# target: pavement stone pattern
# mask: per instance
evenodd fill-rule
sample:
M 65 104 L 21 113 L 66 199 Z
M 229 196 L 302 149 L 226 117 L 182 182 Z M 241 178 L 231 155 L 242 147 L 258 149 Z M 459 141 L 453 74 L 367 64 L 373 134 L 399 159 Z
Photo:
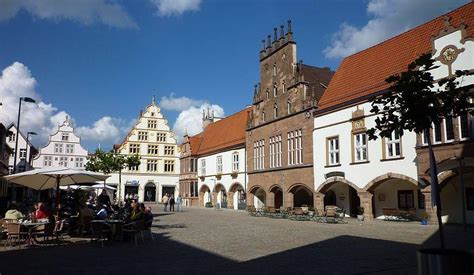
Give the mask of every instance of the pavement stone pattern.
M 20 249 L 9 249 L 0 248 L 0 274 L 157 274 L 161 273 L 174 274 L 212 274 L 216 273 L 237 274 L 247 273 L 272 274 L 290 273 L 309 274 L 416 274 L 416 250 L 422 247 L 434 247 L 438 246 L 437 225 L 422 226 L 418 223 L 374 221 L 357 222 L 353 219 L 348 219 L 348 224 L 325 224 L 308 221 L 296 221 L 249 216 L 245 211 L 187 208 L 181 213 L 162 212 L 162 207 L 152 207 L 156 216 L 152 229 L 155 242 L 145 235 L 145 243 L 140 240 L 137 247 L 131 242 L 117 243 L 106 243 L 103 249 L 100 244 L 74 240 L 68 245 Z M 474 254 L 474 228 L 470 227 L 466 233 L 460 226 L 446 226 L 448 248 L 460 248 L 468 250 Z

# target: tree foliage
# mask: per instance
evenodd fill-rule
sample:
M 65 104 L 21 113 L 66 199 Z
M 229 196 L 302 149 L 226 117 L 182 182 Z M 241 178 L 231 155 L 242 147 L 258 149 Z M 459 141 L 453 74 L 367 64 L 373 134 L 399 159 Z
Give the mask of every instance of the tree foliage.
M 113 172 L 121 171 L 123 169 L 127 167 L 132 167 L 140 165 L 140 156 L 136 154 L 126 156 L 118 154 L 112 151 L 106 152 L 100 149 L 97 149 L 94 155 L 90 156 L 86 165 L 86 170 L 97 172 L 101 172 L 105 174 L 109 174 Z
M 439 67 L 429 52 L 422 55 L 413 62 L 409 64 L 407 70 L 399 74 L 388 77 L 385 81 L 391 84 L 389 90 L 385 93 L 372 99 L 372 109 L 369 111 L 379 116 L 375 119 L 376 126 L 367 132 L 370 139 L 375 139 L 379 136 L 384 137 L 389 137 L 392 132 L 396 131 L 402 136 L 404 131 L 412 131 L 416 133 L 420 133 L 431 128 L 433 123 L 440 123 L 444 117 L 454 117 L 462 114 L 468 111 L 472 113 L 474 105 L 472 101 L 474 91 L 472 87 L 462 85 L 465 76 L 472 75 L 474 72 L 466 71 L 456 71 L 454 75 L 440 80 L 436 82 L 432 76 L 431 71 Z

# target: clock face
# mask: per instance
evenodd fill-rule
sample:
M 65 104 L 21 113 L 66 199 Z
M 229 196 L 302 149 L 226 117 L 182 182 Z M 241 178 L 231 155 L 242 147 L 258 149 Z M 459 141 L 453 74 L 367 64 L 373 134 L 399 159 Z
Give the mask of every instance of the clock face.
M 455 46 L 448 46 L 442 51 L 441 55 L 441 59 L 443 62 L 444 63 L 449 64 L 453 62 L 456 59 L 458 52 Z

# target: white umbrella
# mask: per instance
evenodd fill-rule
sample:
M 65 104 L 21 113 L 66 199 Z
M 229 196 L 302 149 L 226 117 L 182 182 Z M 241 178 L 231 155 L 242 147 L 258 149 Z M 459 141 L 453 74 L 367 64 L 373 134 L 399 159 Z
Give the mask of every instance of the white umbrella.
M 59 190 L 60 186 L 79 185 L 82 183 L 87 183 L 99 181 L 104 181 L 110 176 L 100 173 L 92 172 L 84 170 L 80 170 L 63 167 L 45 168 L 37 169 L 10 175 L 4 177 L 8 181 L 14 183 L 37 190 L 43 190 L 56 188 L 57 200 L 59 200 Z
M 115 190 L 118 189 L 109 185 L 105 185 L 105 189 L 104 186 L 104 184 L 96 184 L 92 186 L 92 188 L 97 189 L 102 189 Z

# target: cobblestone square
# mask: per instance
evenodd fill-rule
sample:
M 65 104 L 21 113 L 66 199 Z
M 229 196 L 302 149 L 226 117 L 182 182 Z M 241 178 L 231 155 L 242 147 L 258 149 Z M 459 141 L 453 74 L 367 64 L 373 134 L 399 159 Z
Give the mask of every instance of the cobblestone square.
M 347 224 L 327 224 L 255 217 L 251 217 L 244 211 L 221 210 L 198 208 L 185 208 L 183 213 L 166 213 L 155 207 L 156 218 L 153 227 L 155 242 L 145 236 L 145 243 L 140 242 L 136 248 L 132 242 L 118 243 L 106 243 L 103 249 L 97 244 L 84 241 L 64 245 L 15 250 L 0 250 L 0 273 L 5 274 L 151 274 L 164 273 L 253 273 L 360 274 L 416 274 L 416 250 L 421 247 L 437 246 L 436 226 L 422 226 L 417 223 L 404 223 L 377 221 L 360 223 L 350 218 Z M 449 248 L 464 248 L 473 252 L 474 236 L 472 227 L 466 233 L 459 226 L 447 226 L 447 242 Z

